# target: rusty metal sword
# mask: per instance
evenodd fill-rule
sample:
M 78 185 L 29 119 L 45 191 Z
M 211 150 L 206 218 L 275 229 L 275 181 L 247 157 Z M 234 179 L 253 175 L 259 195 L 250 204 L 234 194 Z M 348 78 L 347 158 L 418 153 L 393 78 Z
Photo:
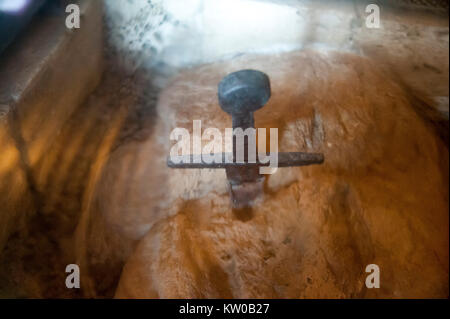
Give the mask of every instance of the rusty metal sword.
M 232 204 L 233 208 L 243 208 L 251 205 L 254 199 L 261 195 L 264 178 L 259 172 L 260 166 L 269 166 L 269 162 L 249 161 L 248 154 L 248 138 L 244 140 L 244 161 L 236 161 L 237 147 L 235 131 L 239 128 L 244 131 L 248 128 L 254 128 L 254 118 L 253 113 L 264 106 L 271 96 L 270 82 L 268 76 L 262 72 L 254 70 L 241 70 L 228 75 L 219 83 L 218 92 L 219 103 L 222 109 L 232 117 L 233 137 L 233 150 L 231 162 L 226 160 L 230 154 L 222 153 L 220 162 L 194 161 L 194 155 L 168 156 L 167 165 L 172 168 L 207 168 L 211 169 L 224 168 L 229 182 Z M 302 166 L 323 163 L 324 157 L 322 153 L 287 152 L 279 152 L 278 157 L 278 167 Z

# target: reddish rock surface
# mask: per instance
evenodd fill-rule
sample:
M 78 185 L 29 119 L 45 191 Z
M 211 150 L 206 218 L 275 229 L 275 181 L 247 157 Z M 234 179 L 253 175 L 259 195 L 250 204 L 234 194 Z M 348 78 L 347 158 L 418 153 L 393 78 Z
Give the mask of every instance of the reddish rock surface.
M 429 121 L 420 117 L 415 107 L 418 102 L 371 60 L 351 54 L 301 51 L 271 56 L 245 57 L 221 64 L 207 65 L 180 73 L 161 94 L 158 107 L 159 121 L 150 137 L 143 140 L 133 140 L 118 147 L 109 159 L 95 191 L 89 215 L 80 229 L 87 252 L 83 262 L 93 275 L 126 261 L 115 297 L 212 298 L 230 297 L 239 298 L 448 297 L 448 149 Z M 165 160 L 171 145 L 169 134 L 174 127 L 185 127 L 192 131 L 192 120 L 201 118 L 203 128 L 213 126 L 222 130 L 230 125 L 230 119 L 217 105 L 217 84 L 224 75 L 243 68 L 254 68 L 269 74 L 272 86 L 272 98 L 266 106 L 255 113 L 256 127 L 278 127 L 281 151 L 319 151 L 325 153 L 324 165 L 281 169 L 267 178 L 264 197 L 250 210 L 238 212 L 231 209 L 224 170 L 172 170 L 166 167 Z M 367 289 L 365 267 L 373 263 L 379 265 L 381 272 L 381 289 Z

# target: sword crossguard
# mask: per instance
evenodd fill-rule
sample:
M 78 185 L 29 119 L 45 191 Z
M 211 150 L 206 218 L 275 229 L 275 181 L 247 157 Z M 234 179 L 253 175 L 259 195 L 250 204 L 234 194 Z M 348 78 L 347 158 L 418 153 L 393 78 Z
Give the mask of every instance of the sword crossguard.
M 223 78 L 218 87 L 218 97 L 221 108 L 232 117 L 233 137 L 233 154 L 221 153 L 221 163 L 207 163 L 202 161 L 198 162 L 193 160 L 194 155 L 184 155 L 167 158 L 167 165 L 171 168 L 225 168 L 229 183 L 232 206 L 239 209 L 251 206 L 252 202 L 262 193 L 264 176 L 259 173 L 259 166 L 269 166 L 269 163 L 255 162 L 249 162 L 246 150 L 248 149 L 248 141 L 244 138 L 244 162 L 236 162 L 236 138 L 234 130 L 238 128 L 244 130 L 248 128 L 254 128 L 254 118 L 253 113 L 264 106 L 270 98 L 271 94 L 269 77 L 265 73 L 255 70 L 242 70 L 230 74 Z M 322 153 L 284 152 L 278 154 L 278 167 L 285 167 L 302 166 L 323 163 L 324 157 Z M 232 162 L 226 160 L 232 158 Z

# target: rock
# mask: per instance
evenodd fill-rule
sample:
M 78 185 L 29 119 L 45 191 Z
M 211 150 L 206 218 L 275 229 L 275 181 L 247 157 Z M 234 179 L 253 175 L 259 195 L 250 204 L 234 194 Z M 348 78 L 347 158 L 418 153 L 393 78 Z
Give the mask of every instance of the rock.
M 81 1 L 81 13 L 86 21 L 83 27 L 76 32 L 68 32 L 63 19 L 58 15 L 49 15 L 40 17 L 33 27 L 27 28 L 21 36 L 3 52 L 0 61 L 0 162 L 0 195 L 0 252 L 10 235 L 19 230 L 19 220 L 27 221 L 39 208 L 36 192 L 44 193 L 47 180 L 41 180 L 48 177 L 54 167 L 40 167 L 54 146 L 53 142 L 77 107 L 95 87 L 99 83 L 102 71 L 102 31 L 101 27 L 102 7 L 100 2 Z
M 448 148 L 435 131 L 414 109 L 405 90 L 390 78 L 381 66 L 364 57 L 343 53 L 317 53 L 310 50 L 269 56 L 246 56 L 224 63 L 207 65 L 183 72 L 170 83 L 161 95 L 158 107 L 159 121 L 151 135 L 145 141 L 133 141 L 119 147 L 108 161 L 94 197 L 96 207 L 91 213 L 91 220 L 102 228 L 90 227 L 89 261 L 107 274 L 110 260 L 120 264 L 126 261 L 115 297 L 188 298 L 281 298 L 448 297 Z M 279 128 L 280 151 L 324 152 L 326 162 L 322 165 L 279 170 L 267 178 L 265 196 L 250 210 L 238 212 L 231 209 L 224 170 L 171 170 L 164 165 L 170 148 L 169 133 L 175 127 L 192 128 L 192 120 L 201 119 L 203 127 L 217 127 L 221 131 L 230 126 L 230 119 L 217 105 L 217 85 L 225 74 L 244 68 L 259 69 L 270 76 L 273 96 L 267 105 L 255 113 L 256 127 Z M 378 264 L 381 274 L 380 289 L 367 289 L 365 267 L 370 264 Z

